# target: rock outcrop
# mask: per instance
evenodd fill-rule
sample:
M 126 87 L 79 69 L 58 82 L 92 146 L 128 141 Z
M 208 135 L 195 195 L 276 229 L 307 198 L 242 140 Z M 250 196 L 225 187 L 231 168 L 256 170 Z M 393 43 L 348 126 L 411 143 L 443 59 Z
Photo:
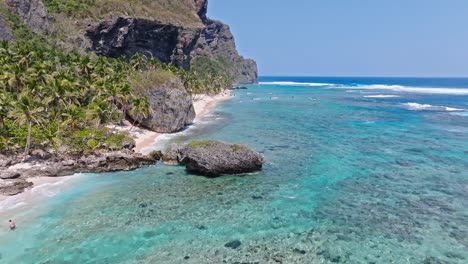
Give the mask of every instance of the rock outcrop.
M 201 28 L 188 28 L 178 25 L 169 24 L 161 22 L 156 18 L 152 20 L 140 18 L 126 17 L 119 17 L 110 19 L 88 29 L 86 35 L 91 41 L 93 51 L 100 55 L 115 57 L 125 56 L 130 57 L 138 53 L 151 57 L 155 57 L 166 63 L 172 63 L 189 71 L 193 59 L 201 56 L 216 59 L 220 57 L 225 58 L 234 68 L 237 83 L 253 83 L 257 81 L 258 73 L 255 61 L 246 59 L 240 56 L 236 48 L 235 41 L 229 27 L 221 22 L 206 17 L 208 0 L 194 0 L 196 10 L 203 24 Z
M 51 177 L 68 176 L 77 173 L 95 173 L 133 170 L 143 166 L 155 164 L 159 160 L 161 155 L 157 152 L 146 156 L 129 151 L 118 151 L 109 153 L 97 153 L 80 157 L 52 158 L 43 159 L 33 156 L 23 161 L 20 157 L 0 157 L 0 194 L 3 195 L 14 195 L 23 192 L 25 188 L 32 186 L 32 183 L 27 181 L 28 178 L 39 177 Z
M 150 87 L 148 87 L 143 91 L 143 95 L 148 97 L 151 109 L 149 115 L 145 118 L 141 119 L 129 113 L 130 118 L 139 122 L 140 125 L 159 133 L 173 133 L 181 130 L 192 123 L 194 120 L 196 115 L 191 96 L 187 93 L 181 80 L 177 77 L 172 77 L 162 84 L 156 84 Z
M 0 41 L 12 41 L 14 40 L 14 36 L 12 31 L 6 23 L 2 18 L 1 16 L 0 19 Z
M 192 142 L 188 144 L 178 145 L 173 145 L 167 153 L 163 157 L 163 161 L 167 164 L 181 164 L 186 166 L 187 170 L 192 173 L 210 177 L 217 177 L 222 175 L 237 174 L 243 174 L 261 170 L 265 158 L 260 154 L 242 145 L 232 145 L 217 141 L 211 141 Z
M 6 3 L 11 11 L 19 16 L 25 24 L 29 26 L 32 31 L 36 33 L 42 33 L 48 30 L 49 23 L 45 6 L 41 0 L 6 0 Z
M 200 35 L 201 29 L 185 29 L 179 26 L 162 23 L 156 20 L 152 20 L 136 18 L 126 18 L 121 17 L 109 20 L 101 23 L 95 27 L 90 27 L 87 31 L 87 36 L 92 40 L 92 50 L 97 54 L 110 57 L 119 57 L 123 56 L 130 57 L 138 53 L 142 54 L 149 57 L 155 57 L 162 62 L 167 63 L 172 63 L 179 67 L 186 69 L 190 68 L 190 54 Z

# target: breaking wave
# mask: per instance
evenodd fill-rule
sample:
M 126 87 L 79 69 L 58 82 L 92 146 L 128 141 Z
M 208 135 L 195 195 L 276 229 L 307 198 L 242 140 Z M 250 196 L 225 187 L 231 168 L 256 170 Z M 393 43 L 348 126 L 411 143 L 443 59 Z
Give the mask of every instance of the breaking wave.
M 372 90 L 385 90 L 408 93 L 436 94 L 463 95 L 468 95 L 468 88 L 457 88 L 435 87 L 418 87 L 398 85 L 374 84 L 346 84 L 328 83 L 306 82 L 298 82 L 283 81 L 279 82 L 261 82 L 258 84 L 263 85 L 290 86 L 318 87 L 335 88 L 341 89 Z
M 410 102 L 411 103 L 406 103 L 402 105 L 409 110 L 418 111 L 445 111 L 452 112 L 461 111 L 465 111 L 465 109 L 461 109 L 452 107 L 444 106 L 436 106 L 428 104 L 422 104 Z

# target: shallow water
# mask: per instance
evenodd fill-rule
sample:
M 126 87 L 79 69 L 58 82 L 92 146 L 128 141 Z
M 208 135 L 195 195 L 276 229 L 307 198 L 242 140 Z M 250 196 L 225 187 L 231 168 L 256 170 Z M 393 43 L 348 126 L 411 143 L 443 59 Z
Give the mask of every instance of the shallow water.
M 276 263 L 437 263 L 468 263 L 468 116 L 461 114 L 468 111 L 468 95 L 452 93 L 452 89 L 466 89 L 467 80 L 376 79 L 372 80 L 265 78 L 264 84 L 249 86 L 249 90 L 237 91 L 234 99 L 223 104 L 217 111 L 195 127 L 170 140 L 183 141 L 198 138 L 213 138 L 234 143 L 244 143 L 262 152 L 268 161 L 262 172 L 244 177 L 224 177 L 212 179 L 187 175 L 182 167 L 153 166 L 130 172 L 81 176 L 77 182 L 52 198 L 35 204 L 28 204 L 0 216 L 2 222 L 13 216 L 19 227 L 14 232 L 0 231 L 0 263 Z M 438 87 L 438 94 L 426 94 L 412 88 Z M 243 244 L 237 249 L 226 248 L 223 244 L 237 239 Z M 398 89 L 382 89 L 382 84 L 399 85 Z M 456 111 L 446 111 L 446 107 L 461 109 Z M 368 87 L 379 84 L 377 90 Z M 271 82 L 290 81 L 285 84 Z

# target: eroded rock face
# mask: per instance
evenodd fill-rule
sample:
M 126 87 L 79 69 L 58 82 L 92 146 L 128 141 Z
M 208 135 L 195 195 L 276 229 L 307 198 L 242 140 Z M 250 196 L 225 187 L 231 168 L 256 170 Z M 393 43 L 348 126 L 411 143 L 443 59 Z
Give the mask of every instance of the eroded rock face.
M 202 29 L 185 29 L 181 27 L 173 25 L 161 23 L 157 20 L 153 20 L 133 18 L 126 18 L 120 17 L 105 21 L 94 27 L 88 28 L 86 35 L 92 42 L 92 50 L 100 55 L 111 57 L 120 57 L 122 56 L 131 57 L 138 53 L 140 53 L 148 57 L 155 57 L 159 60 L 165 63 L 174 63 L 177 67 L 189 68 L 190 62 L 190 58 L 189 54 L 196 42 Z
M 26 24 L 30 27 L 33 32 L 37 33 L 41 33 L 47 31 L 49 24 L 46 9 L 42 1 L 40 0 L 5 0 L 10 10 L 18 15 L 23 21 Z
M 3 19 L 0 16 L 0 41 L 4 41 L 4 40 L 8 41 L 12 41 L 14 40 L 14 36 L 12 31 Z
M 168 164 L 180 164 L 185 165 L 188 171 L 193 173 L 210 177 L 217 177 L 222 175 L 237 174 L 241 174 L 253 172 L 261 170 L 265 158 L 260 154 L 242 145 L 232 145 L 217 141 L 203 141 L 201 142 L 193 142 L 188 144 L 178 145 L 173 145 L 167 153 L 163 157 L 163 161 Z
M 145 89 L 145 96 L 148 96 L 150 102 L 151 110 L 147 118 L 140 120 L 137 119 L 141 124 L 143 126 L 159 133 L 173 133 L 181 130 L 192 123 L 196 115 L 191 96 L 186 91 L 181 81 L 178 77 L 174 77 L 162 84 L 154 85 Z M 130 112 L 130 116 L 133 120 L 136 118 Z
M 151 20 L 142 18 L 120 17 L 104 21 L 97 25 L 88 28 L 86 35 L 91 41 L 93 51 L 100 55 L 114 57 L 126 56 L 131 57 L 139 52 L 148 57 L 155 57 L 162 62 L 171 63 L 188 71 L 194 58 L 202 56 L 217 59 L 221 57 L 225 58 L 235 67 L 237 76 L 236 83 L 253 83 L 257 81 L 258 73 L 255 61 L 246 59 L 240 56 L 236 48 L 235 41 L 228 25 L 206 17 L 208 0 L 194 0 L 196 11 L 203 23 L 203 27 L 197 28 L 191 28 L 159 22 L 156 18 Z
M 195 1 L 195 5 L 197 13 L 204 24 L 206 22 L 208 18 L 207 17 L 208 4 L 208 0 L 193 0 Z
M 236 83 L 241 83 L 245 84 L 250 83 L 256 83 L 258 76 L 258 71 L 256 62 L 250 59 L 246 59 L 239 55 L 235 44 L 235 40 L 229 26 L 217 20 L 207 20 L 206 25 L 202 32 L 201 36 L 198 40 L 192 55 L 192 57 L 205 56 L 213 58 L 223 57 L 236 66 L 237 76 Z

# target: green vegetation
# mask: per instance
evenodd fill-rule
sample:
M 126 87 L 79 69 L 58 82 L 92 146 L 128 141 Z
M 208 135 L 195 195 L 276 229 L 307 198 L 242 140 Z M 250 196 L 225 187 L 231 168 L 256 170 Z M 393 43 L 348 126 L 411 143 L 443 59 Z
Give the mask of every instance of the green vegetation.
M 102 132 L 105 125 L 122 121 L 125 117 L 127 111 L 146 112 L 149 108 L 143 108 L 137 104 L 145 100 L 134 96 L 127 80 L 127 73 L 139 70 L 123 60 L 83 56 L 75 52 L 64 53 L 38 40 L 34 41 L 19 41 L 14 44 L 2 42 L 0 46 L 0 150 L 11 150 L 23 145 L 27 154 L 32 146 L 58 149 L 64 146 L 73 146 L 72 140 L 79 137 L 80 132 L 90 127 L 97 129 L 90 136 L 96 136 L 98 130 Z M 115 134 L 106 130 L 103 139 L 110 139 Z M 96 144 L 100 146 L 102 142 L 98 140 Z M 85 146 L 76 149 L 85 150 Z
M 227 87 L 230 87 L 234 81 L 235 78 L 234 67 L 226 58 L 220 57 L 216 59 L 212 59 L 207 57 L 198 57 L 193 60 L 191 68 L 197 79 L 201 80 L 204 89 L 208 90 L 212 93 L 218 93 Z
M 56 20 L 52 24 L 56 24 L 55 32 L 53 26 L 49 35 L 35 35 L 21 22 L 19 18 L 8 11 L 3 1 L 0 1 L 0 14 L 13 30 L 17 41 L 13 43 L 0 42 L 0 152 L 17 152 L 22 148 L 26 154 L 33 148 L 47 149 L 56 153 L 73 153 L 103 149 L 116 149 L 134 141 L 127 135 L 110 128 L 124 120 L 129 114 L 137 120 L 146 119 L 150 110 L 150 103 L 144 92 L 147 87 L 165 83 L 175 77 L 180 79 L 189 94 L 216 93 L 230 85 L 229 64 L 223 59 L 213 60 L 206 58 L 196 59 L 194 70 L 188 71 L 137 54 L 131 59 L 98 57 L 74 46 L 66 46 L 62 45 L 71 39 L 61 39 L 58 29 L 69 34 L 82 34 L 77 28 L 79 23 L 86 23 L 99 12 L 99 15 L 119 13 L 128 15 L 140 12 L 179 12 L 181 16 L 188 17 L 183 12 L 194 12 L 193 1 L 187 0 L 186 11 L 182 8 L 184 0 L 176 2 L 167 0 L 149 1 L 143 0 L 131 5 L 127 2 L 115 0 L 111 1 L 97 0 L 45 0 L 45 4 Z M 153 17 L 161 15 L 147 13 Z M 73 36 L 64 34 L 65 38 Z
M 0 44 L 0 151 L 11 151 L 23 147 L 26 154 L 33 147 L 47 148 L 72 152 L 89 151 L 101 148 L 116 149 L 119 142 L 130 141 L 127 137 L 122 137 L 116 132 L 104 127 L 123 121 L 129 113 L 137 119 L 147 118 L 150 108 L 148 100 L 143 90 L 150 85 L 161 84 L 176 76 L 181 79 L 190 94 L 214 92 L 213 87 L 203 85 L 210 82 L 204 80 L 200 80 L 196 73 L 185 71 L 172 65 L 166 65 L 154 59 L 149 60 L 138 54 L 130 60 L 82 55 L 76 51 L 65 52 L 39 39 L 30 41 L 4 42 Z M 116 137 L 120 140 L 111 140 Z
M 156 17 L 164 22 L 182 25 L 189 25 L 195 27 L 201 26 L 201 21 L 196 12 L 193 0 L 136 0 L 132 1 L 116 0 L 43 0 L 49 13 L 53 15 L 58 14 L 62 14 L 76 18 L 95 20 L 100 20 L 110 15 L 119 16 L 131 16 L 145 18 L 152 18 Z
M 243 145 L 236 144 L 232 144 L 234 145 L 231 145 L 231 149 L 235 152 L 236 152 L 247 149 L 247 147 Z
M 207 140 L 205 141 L 191 141 L 188 145 L 189 147 L 193 149 L 201 147 L 206 147 L 211 145 L 212 143 L 213 145 L 213 141 Z

